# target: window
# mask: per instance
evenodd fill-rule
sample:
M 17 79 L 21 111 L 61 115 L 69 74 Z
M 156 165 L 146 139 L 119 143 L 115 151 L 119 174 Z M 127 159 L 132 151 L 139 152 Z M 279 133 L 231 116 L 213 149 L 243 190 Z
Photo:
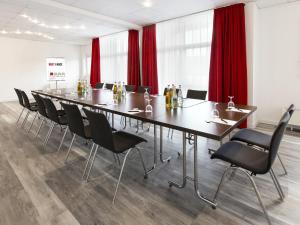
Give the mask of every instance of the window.
M 87 56 L 89 57 L 86 57 L 86 73 L 90 78 L 91 68 L 91 56 Z
M 208 90 L 208 80 L 209 74 L 210 54 L 212 33 L 213 21 L 213 12 L 211 11 L 206 12 L 157 24 L 157 58 L 158 68 L 159 90 L 162 94 L 164 89 L 169 84 L 182 85 L 184 92 L 188 89 Z
M 128 48 L 128 31 L 100 38 L 100 52 L 101 58 L 100 56 L 101 70 L 101 81 L 107 83 L 112 83 L 120 81 L 127 83 L 127 70 Z

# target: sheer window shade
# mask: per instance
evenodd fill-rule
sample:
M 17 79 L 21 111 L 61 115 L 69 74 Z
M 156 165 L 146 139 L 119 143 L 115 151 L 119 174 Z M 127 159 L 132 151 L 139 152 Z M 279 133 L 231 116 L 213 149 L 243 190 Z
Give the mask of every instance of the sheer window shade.
M 157 33 L 156 40 L 157 38 L 158 69 L 159 91 L 162 94 L 164 89 L 168 84 L 182 85 L 184 92 L 188 89 L 208 90 L 209 67 L 210 61 L 210 53 L 213 22 L 213 11 L 209 11 L 203 13 L 164 22 L 157 24 Z
M 102 82 L 108 83 L 112 83 L 120 81 L 127 83 L 127 72 L 128 50 L 128 31 L 116 34 L 107 36 L 101 38 L 101 46 L 100 44 L 101 50 L 100 52 L 101 56 L 101 78 Z

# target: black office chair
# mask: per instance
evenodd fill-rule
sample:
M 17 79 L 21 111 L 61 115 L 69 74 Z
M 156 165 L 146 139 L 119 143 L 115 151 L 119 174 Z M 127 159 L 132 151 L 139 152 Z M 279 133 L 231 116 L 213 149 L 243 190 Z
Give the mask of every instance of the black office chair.
M 148 142 L 142 138 L 126 132 L 120 131 L 113 132 L 108 120 L 107 119 L 104 114 L 98 113 L 93 112 L 86 109 L 83 109 L 90 123 L 92 131 L 92 135 L 93 141 L 97 146 L 95 150 L 91 164 L 86 178 L 87 182 L 88 180 L 99 146 L 105 148 L 110 151 L 116 154 L 120 154 L 126 152 L 121 169 L 117 185 L 115 191 L 113 199 L 113 204 L 114 204 L 116 196 L 121 179 L 124 167 L 128 156 L 134 148 L 137 150 L 141 159 L 144 171 L 144 177 L 147 178 L 147 173 L 146 169 L 140 149 L 135 146 L 143 142 Z
M 65 162 L 66 162 L 69 156 L 72 146 L 77 135 L 87 140 L 91 140 L 92 138 L 91 133 L 91 129 L 89 125 L 84 124 L 84 121 L 80 111 L 77 105 L 71 104 L 60 103 L 65 111 L 67 117 L 68 127 L 71 133 L 73 134 L 71 142 L 69 146 L 68 151 L 65 158 Z M 59 152 L 61 148 L 67 132 L 67 129 L 66 129 L 63 136 L 61 143 L 58 149 Z M 91 150 L 90 153 L 92 152 L 94 145 L 93 145 Z
M 264 205 L 261 198 L 260 194 L 252 177 L 258 174 L 263 174 L 270 173 L 272 179 L 274 183 L 279 195 L 282 201 L 284 198 L 284 194 L 280 185 L 273 170 L 272 169 L 272 165 L 276 157 L 279 147 L 281 141 L 288 123 L 290 116 L 288 112 L 286 112 L 277 127 L 271 138 L 270 147 L 268 152 L 264 151 L 257 150 L 257 149 L 239 142 L 234 141 L 230 141 L 221 146 L 216 152 L 212 154 L 211 159 L 218 159 L 222 160 L 231 164 L 224 172 L 213 201 L 216 201 L 227 173 L 232 170 L 236 171 L 237 170 L 241 171 L 246 174 L 255 190 L 257 196 L 264 213 L 269 223 L 271 223 Z
M 35 135 L 35 137 L 37 137 L 41 129 L 43 124 L 48 118 L 45 106 L 43 101 L 40 95 L 32 93 L 33 96 L 37 104 L 38 108 L 38 112 L 41 117 L 42 115 L 42 120 L 37 131 Z
M 63 130 L 63 128 L 67 129 L 68 121 L 67 123 L 67 118 L 65 113 L 64 110 L 57 110 L 54 104 L 51 99 L 47 98 L 43 98 L 41 97 L 44 103 L 46 109 L 47 115 L 50 121 L 51 121 L 50 128 L 45 138 L 43 146 L 45 147 L 47 144 L 54 128 L 56 124 L 57 125 L 60 125 Z M 63 142 L 63 139 L 62 140 Z
M 97 83 L 95 87 L 98 89 L 102 89 L 104 85 L 104 83 Z
M 151 92 L 151 87 L 149 86 L 138 86 L 137 93 L 145 93 L 145 92 L 147 88 L 149 95 Z
M 241 129 L 230 139 L 233 141 L 238 141 L 246 143 L 253 146 L 258 147 L 264 150 L 269 150 L 272 137 L 273 136 L 251 129 Z M 287 110 L 287 111 L 290 115 L 290 119 L 291 118 L 295 109 L 294 105 L 292 103 Z M 278 152 L 277 156 L 283 168 L 285 176 L 286 174 L 287 176 L 287 171 L 284 165 L 279 153 Z M 280 121 L 283 119 L 284 115 L 283 116 Z
M 25 105 L 23 101 L 22 95 L 19 89 L 14 88 L 15 91 L 17 95 L 19 103 L 22 108 L 22 110 L 20 114 L 16 123 L 17 125 L 25 109 Z
M 111 90 L 112 90 L 112 89 L 114 85 L 115 84 L 105 83 L 105 88 Z
M 20 92 L 22 96 L 23 102 L 25 107 L 28 111 L 22 124 L 22 127 L 25 127 L 27 120 L 31 112 L 35 113 L 34 119 L 33 119 L 31 124 L 28 130 L 28 132 L 29 132 L 36 118 L 38 109 L 37 104 L 36 102 L 30 102 L 28 97 L 26 93 L 24 91 L 20 90 Z
M 186 98 L 188 98 L 200 100 L 204 100 L 206 99 L 207 91 L 198 90 L 194 90 L 188 89 L 187 92 Z
M 134 92 L 136 88 L 136 86 L 134 85 L 125 85 L 126 92 Z

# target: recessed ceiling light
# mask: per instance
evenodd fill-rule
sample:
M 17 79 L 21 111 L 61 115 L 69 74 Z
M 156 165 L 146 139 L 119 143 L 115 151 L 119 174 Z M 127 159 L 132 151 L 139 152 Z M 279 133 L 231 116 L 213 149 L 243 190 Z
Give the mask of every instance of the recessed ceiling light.
M 16 30 L 15 33 L 15 34 L 19 34 L 17 35 L 21 34 L 21 31 L 20 30 Z
M 153 4 L 152 1 L 148 0 L 146 0 L 142 3 L 144 5 L 142 6 L 149 8 L 150 6 L 151 8 Z
M 20 15 L 25 18 L 28 18 L 28 15 L 24 14 Z
M 64 29 L 70 29 L 72 27 L 70 25 L 66 25 L 65 24 Z
M 2 30 L 1 33 L 2 34 L 7 34 L 7 31 L 6 30 Z
M 80 29 L 86 29 L 86 28 L 83 24 L 82 26 L 81 24 Z
M 55 25 L 53 25 L 52 28 L 55 29 L 59 29 L 59 26 Z
M 37 25 L 44 27 L 47 25 L 44 23 L 40 23 Z

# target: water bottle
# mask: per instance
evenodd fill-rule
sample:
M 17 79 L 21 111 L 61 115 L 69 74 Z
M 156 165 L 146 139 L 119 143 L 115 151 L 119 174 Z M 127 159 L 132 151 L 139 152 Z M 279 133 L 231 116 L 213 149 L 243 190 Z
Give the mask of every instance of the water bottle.
M 177 95 L 178 101 L 178 107 L 183 107 L 183 98 L 181 86 L 180 84 L 179 86 L 178 95 L 177 93 L 178 97 Z

